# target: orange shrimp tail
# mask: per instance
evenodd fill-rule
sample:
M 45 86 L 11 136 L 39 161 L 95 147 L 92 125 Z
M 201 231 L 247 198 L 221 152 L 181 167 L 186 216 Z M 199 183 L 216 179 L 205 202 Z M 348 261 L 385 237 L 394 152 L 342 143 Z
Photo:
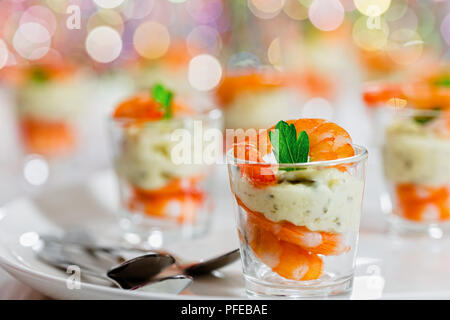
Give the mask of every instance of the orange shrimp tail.
M 276 184 L 277 180 L 274 173 L 269 164 L 242 164 L 244 163 L 238 165 L 241 170 L 242 175 L 246 176 L 255 187 L 263 187 Z M 246 142 L 244 142 L 233 145 L 235 158 L 242 160 L 253 162 L 262 162 L 262 158 L 261 154 L 255 146 Z
M 278 223 L 268 220 L 263 214 L 250 209 L 236 196 L 237 203 L 247 212 L 247 219 L 249 223 L 259 226 L 259 228 L 271 233 L 274 237 L 281 241 L 287 242 L 296 245 L 309 252 L 317 254 L 328 255 L 338 255 L 347 252 L 350 248 L 344 244 L 344 238 L 342 235 L 333 233 L 318 231 L 311 231 L 307 228 L 303 226 L 298 226 L 286 221 L 278 222 Z
M 28 151 L 49 157 L 64 156 L 72 152 L 75 148 L 77 139 L 72 127 L 67 123 L 60 121 L 47 121 L 28 118 L 23 118 L 20 123 L 21 133 L 25 147 Z
M 171 182 L 162 188 L 155 190 L 145 190 L 135 187 L 133 189 L 133 194 L 129 202 L 129 206 L 130 210 L 137 210 L 145 212 L 149 217 L 159 218 L 169 220 L 174 220 L 181 224 L 194 222 L 205 201 L 205 194 L 196 186 L 199 181 L 197 177 L 186 180 L 177 179 Z
M 315 254 L 306 251 L 297 246 L 278 239 L 271 233 L 262 228 L 258 225 L 248 221 L 247 226 L 247 233 L 250 247 L 256 256 L 274 272 L 287 279 L 302 281 L 318 279 L 322 275 L 323 269 L 323 262 L 321 258 Z
M 418 222 L 425 222 L 446 221 L 450 219 L 450 190 L 448 186 L 440 187 L 435 187 L 411 184 L 398 184 L 396 188 L 398 211 L 406 219 Z
M 395 84 L 389 84 L 385 85 L 379 84 L 368 84 L 364 90 L 363 96 L 363 100 L 365 101 L 367 105 L 371 107 L 375 107 L 378 105 L 387 103 L 390 100 L 395 98 L 402 99 L 406 99 L 402 89 L 401 85 Z

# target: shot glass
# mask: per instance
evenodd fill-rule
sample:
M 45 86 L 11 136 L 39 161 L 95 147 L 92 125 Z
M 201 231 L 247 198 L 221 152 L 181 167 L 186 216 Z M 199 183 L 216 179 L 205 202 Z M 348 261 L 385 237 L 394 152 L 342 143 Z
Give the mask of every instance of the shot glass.
M 296 298 L 314 296 L 322 296 L 343 293 L 352 288 L 364 188 L 366 161 L 368 154 L 365 148 L 354 145 L 355 156 L 336 160 L 293 164 L 269 164 L 242 160 L 235 157 L 232 149 L 227 153 L 227 157 L 231 188 L 237 204 L 237 226 L 241 250 L 241 258 L 248 296 Z M 255 187 L 250 181 L 249 177 L 257 175 L 262 179 L 276 179 L 276 183 L 263 187 Z
M 22 71 L 27 80 L 17 88 L 15 96 L 16 100 L 16 106 L 17 122 L 24 152 L 28 154 L 37 154 L 51 160 L 71 157 L 78 151 L 80 144 L 80 118 L 84 111 L 91 89 L 91 75 L 85 71 L 66 66 L 61 70 L 56 71 L 48 67 L 33 67 Z
M 425 236 L 440 239 L 450 230 L 450 112 L 442 110 L 420 109 L 407 106 L 402 108 L 386 107 L 377 108 L 377 132 L 380 132 L 382 149 L 381 149 L 386 185 L 386 193 L 382 195 L 381 202 L 382 208 L 388 219 L 392 233 L 408 236 Z
M 156 248 L 175 240 L 195 238 L 207 232 L 213 209 L 213 203 L 208 191 L 209 180 L 215 164 L 213 161 L 207 161 L 203 158 L 205 147 L 215 147 L 203 140 L 207 132 L 216 132 L 221 140 L 222 119 L 220 110 L 215 109 L 193 117 L 166 119 L 155 121 L 130 121 L 111 118 L 109 123 L 113 146 L 114 164 L 119 183 L 121 205 L 120 214 L 120 225 L 124 232 L 124 239 L 134 244 L 139 243 Z M 222 152 L 221 146 L 217 146 L 217 152 Z

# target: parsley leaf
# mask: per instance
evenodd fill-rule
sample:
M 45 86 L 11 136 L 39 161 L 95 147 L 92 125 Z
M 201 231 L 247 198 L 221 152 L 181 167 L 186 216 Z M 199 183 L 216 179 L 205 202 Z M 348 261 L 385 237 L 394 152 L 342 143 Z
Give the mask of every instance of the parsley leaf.
M 430 116 L 415 116 L 414 119 L 415 122 L 421 125 L 424 125 L 434 120 L 437 116 L 438 115 L 432 115 Z M 442 109 L 439 107 L 437 107 L 432 109 L 434 111 L 439 111 Z
M 432 83 L 434 86 L 441 87 L 450 87 L 450 75 L 443 74 L 435 78 Z
M 288 124 L 284 121 L 279 121 L 276 126 L 275 129 L 269 132 L 269 137 L 272 143 L 273 151 L 278 163 L 303 163 L 308 162 L 309 148 L 309 137 L 305 131 L 301 131 L 297 137 L 297 131 L 294 124 Z
M 32 82 L 40 83 L 44 83 L 50 80 L 50 76 L 46 70 L 40 67 L 34 67 L 30 72 L 30 78 Z
M 161 104 L 164 110 L 164 119 L 168 119 L 171 118 L 172 114 L 171 101 L 172 103 L 173 94 L 170 90 L 166 89 L 163 85 L 159 84 L 157 84 L 153 87 L 152 91 L 152 95 L 154 100 Z
M 297 152 L 296 163 L 303 163 L 308 162 L 309 149 L 310 149 L 309 141 L 309 137 L 306 131 L 301 131 L 298 137 L 297 142 Z

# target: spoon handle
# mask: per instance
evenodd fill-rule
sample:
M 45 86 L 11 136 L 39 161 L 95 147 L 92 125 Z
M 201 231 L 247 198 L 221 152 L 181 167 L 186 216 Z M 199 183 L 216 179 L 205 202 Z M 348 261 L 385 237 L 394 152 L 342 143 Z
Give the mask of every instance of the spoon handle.
M 71 266 L 75 266 L 79 267 L 81 271 L 81 275 L 83 274 L 105 280 L 111 283 L 115 286 L 121 288 L 121 286 L 114 280 L 99 272 L 93 270 L 86 266 L 80 265 L 80 263 L 76 263 L 65 258 L 61 257 L 57 257 L 52 254 L 50 254 L 44 249 L 40 250 L 37 254 L 40 259 L 49 264 L 61 270 L 66 272 Z

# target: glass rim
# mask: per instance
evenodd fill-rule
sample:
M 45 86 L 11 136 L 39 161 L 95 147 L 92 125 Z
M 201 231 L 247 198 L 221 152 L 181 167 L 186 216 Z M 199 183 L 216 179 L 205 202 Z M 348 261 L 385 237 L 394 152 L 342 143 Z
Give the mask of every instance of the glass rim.
M 352 163 L 358 163 L 368 158 L 368 151 L 365 147 L 356 144 L 352 144 L 352 146 L 355 151 L 355 155 L 350 157 L 336 159 L 334 160 L 328 160 L 316 161 L 301 163 L 272 163 L 252 161 L 239 159 L 234 156 L 234 148 L 229 149 L 226 154 L 227 164 L 247 164 L 277 166 L 285 168 L 311 167 L 326 166 L 333 166 L 341 164 Z
M 140 123 L 144 123 L 147 125 L 157 125 L 161 123 L 168 122 L 174 123 L 179 122 L 200 120 L 201 121 L 207 120 L 210 121 L 219 120 L 223 118 L 223 113 L 221 109 L 217 107 L 211 107 L 197 114 L 193 115 L 185 115 L 178 117 L 174 117 L 169 119 L 149 120 L 143 120 L 132 118 L 114 118 L 112 112 L 108 116 L 108 121 L 115 123 L 124 124 L 138 120 Z

